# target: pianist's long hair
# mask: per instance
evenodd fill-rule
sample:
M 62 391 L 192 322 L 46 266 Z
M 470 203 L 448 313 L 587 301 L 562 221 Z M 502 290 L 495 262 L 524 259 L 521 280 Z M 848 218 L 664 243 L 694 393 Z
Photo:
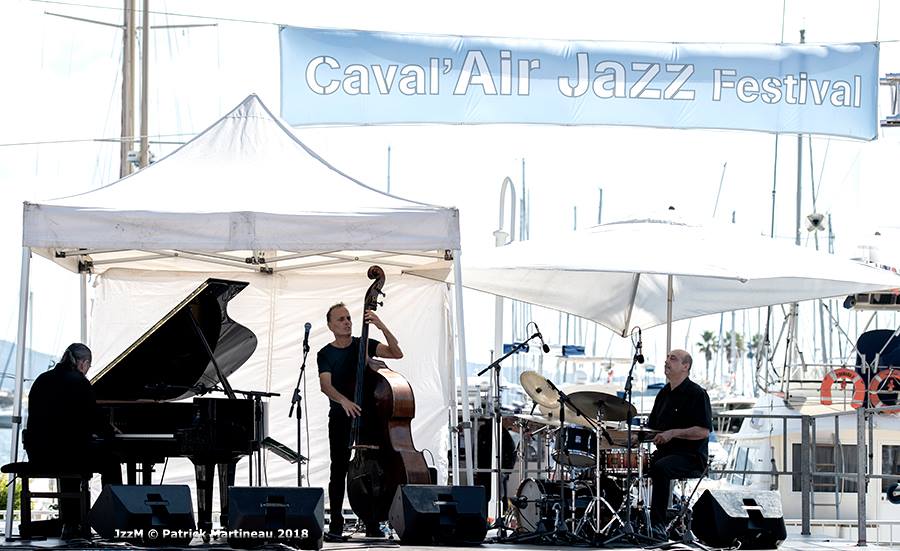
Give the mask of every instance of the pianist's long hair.
M 91 361 L 92 357 L 91 350 L 85 345 L 81 343 L 73 343 L 69 345 L 56 365 L 62 369 L 75 370 L 78 362 L 82 360 Z

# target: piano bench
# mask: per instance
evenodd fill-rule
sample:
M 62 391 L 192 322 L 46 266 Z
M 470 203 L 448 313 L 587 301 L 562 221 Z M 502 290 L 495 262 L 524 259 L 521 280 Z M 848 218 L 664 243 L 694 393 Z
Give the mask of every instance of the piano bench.
M 93 473 L 89 472 L 80 472 L 64 471 L 39 465 L 35 465 L 28 462 L 16 462 L 0 466 L 0 472 L 18 477 L 21 481 L 20 522 L 19 539 L 29 540 L 36 535 L 34 529 L 38 525 L 32 522 L 31 515 L 31 498 L 54 498 L 58 500 L 64 498 L 78 498 L 80 502 L 82 525 L 86 538 L 90 538 L 90 530 L 88 526 L 88 511 L 90 507 L 90 483 Z M 78 492 L 49 491 L 32 492 L 30 488 L 30 479 L 58 479 L 79 480 L 80 488 Z M 6 540 L 11 541 L 13 536 L 8 533 Z

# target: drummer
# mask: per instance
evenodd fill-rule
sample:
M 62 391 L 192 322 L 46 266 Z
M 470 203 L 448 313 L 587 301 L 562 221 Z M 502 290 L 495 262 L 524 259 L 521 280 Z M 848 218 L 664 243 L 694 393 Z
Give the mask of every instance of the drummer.
M 652 481 L 651 518 L 653 536 L 662 539 L 668 539 L 665 532 L 666 512 L 672 492 L 672 480 L 686 478 L 700 478 L 705 471 L 708 458 L 708 440 L 712 427 L 712 416 L 710 400 L 706 391 L 689 378 L 692 362 L 692 356 L 684 350 L 676 349 L 669 352 L 665 362 L 665 375 L 668 382 L 656 397 L 647 425 L 661 432 L 655 436 L 656 451 L 651 458 L 650 477 Z

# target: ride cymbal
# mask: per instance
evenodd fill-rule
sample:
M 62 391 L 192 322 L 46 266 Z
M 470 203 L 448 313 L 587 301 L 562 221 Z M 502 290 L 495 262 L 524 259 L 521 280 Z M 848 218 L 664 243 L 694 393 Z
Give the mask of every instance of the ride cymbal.
M 627 421 L 636 415 L 637 411 L 635 407 L 621 398 L 607 393 L 592 391 L 578 391 L 568 394 L 570 401 L 584 416 L 594 420 L 599 419 L 603 421 Z

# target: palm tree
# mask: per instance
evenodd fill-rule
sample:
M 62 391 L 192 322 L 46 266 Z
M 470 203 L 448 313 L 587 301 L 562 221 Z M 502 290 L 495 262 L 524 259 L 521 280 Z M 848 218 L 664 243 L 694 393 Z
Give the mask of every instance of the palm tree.
M 726 353 L 726 358 L 729 365 L 732 361 L 732 335 L 734 337 L 735 348 L 739 358 L 745 350 L 745 342 L 742 334 L 733 332 L 728 332 L 725 337 L 722 347 Z
M 701 336 L 701 341 L 695 344 L 704 355 L 705 361 L 705 378 L 709 380 L 709 364 L 711 359 L 718 349 L 718 340 L 715 334 L 711 331 L 704 331 Z
M 763 343 L 763 335 L 758 333 L 752 336 L 750 345 L 747 351 L 747 357 L 752 360 L 757 355 L 760 350 Z

